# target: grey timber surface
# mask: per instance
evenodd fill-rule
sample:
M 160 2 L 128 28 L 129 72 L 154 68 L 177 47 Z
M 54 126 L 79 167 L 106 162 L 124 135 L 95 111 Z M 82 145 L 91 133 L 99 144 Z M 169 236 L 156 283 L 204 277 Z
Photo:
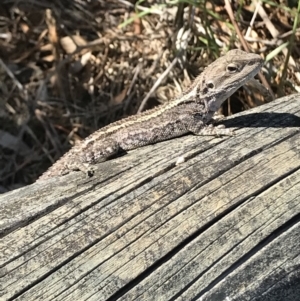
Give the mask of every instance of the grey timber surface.
M 194 300 L 205 301 L 264 300 L 281 301 L 300 300 L 300 94 L 295 94 L 231 117 L 223 122 L 226 126 L 236 128 L 234 137 L 200 137 L 189 135 L 131 151 L 124 156 L 99 164 L 95 175 L 89 178 L 78 171 L 60 178 L 52 179 L 0 195 L 0 300 L 54 300 L 58 301 L 95 300 Z M 179 157 L 184 157 L 184 162 L 176 164 Z

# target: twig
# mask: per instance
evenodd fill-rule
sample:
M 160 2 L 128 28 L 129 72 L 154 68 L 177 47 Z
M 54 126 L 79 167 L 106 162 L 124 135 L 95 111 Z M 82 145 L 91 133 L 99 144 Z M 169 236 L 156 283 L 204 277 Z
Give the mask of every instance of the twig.
M 2 67 L 13 81 L 19 90 L 19 91 L 24 92 L 24 90 L 23 85 L 22 85 L 11 71 L 5 64 L 0 57 L 0 64 Z
M 247 43 L 244 38 L 235 20 L 231 6 L 229 0 L 225 0 L 225 8 L 229 16 L 231 21 L 234 26 L 237 33 L 244 49 L 245 50 L 248 52 L 250 52 L 250 50 Z M 275 97 L 273 92 L 267 81 L 261 72 L 258 73 L 259 78 L 269 91 L 272 97 L 273 100 Z
M 280 81 L 278 90 L 280 94 L 280 96 L 283 96 L 283 84 L 286 77 L 288 62 L 289 64 L 289 59 L 291 55 L 291 51 L 294 44 L 294 40 L 298 23 L 299 22 L 300 4 L 300 0 L 298 3 L 298 13 L 296 14 L 293 26 L 293 33 L 290 38 L 287 55 L 284 63 L 284 67 L 282 73 L 282 75 Z
M 142 63 L 139 63 L 136 67 L 135 73 L 129 87 L 127 92 L 126 95 L 127 97 L 131 92 L 133 87 L 137 79 L 138 75 L 139 74 L 142 67 Z
M 154 92 L 156 90 L 163 80 L 169 73 L 178 61 L 178 57 L 176 57 L 169 66 L 161 75 L 157 80 L 145 97 L 142 101 L 137 113 L 138 113 L 142 112 L 144 108 L 147 101 Z
M 260 6 L 261 4 L 259 1 L 258 6 L 257 4 L 251 20 L 248 28 L 245 35 L 245 38 L 249 37 L 251 31 L 255 20 Z

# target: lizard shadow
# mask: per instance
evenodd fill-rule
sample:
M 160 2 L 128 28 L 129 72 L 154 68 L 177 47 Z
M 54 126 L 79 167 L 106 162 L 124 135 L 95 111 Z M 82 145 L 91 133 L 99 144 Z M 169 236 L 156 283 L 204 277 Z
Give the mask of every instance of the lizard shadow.
M 272 127 L 276 128 L 287 127 L 300 127 L 300 117 L 296 115 L 289 113 L 285 113 L 263 112 L 256 113 L 252 113 L 245 115 L 237 116 L 233 116 L 226 120 L 222 120 L 217 124 L 224 124 L 226 128 L 235 127 L 243 128 L 244 127 Z

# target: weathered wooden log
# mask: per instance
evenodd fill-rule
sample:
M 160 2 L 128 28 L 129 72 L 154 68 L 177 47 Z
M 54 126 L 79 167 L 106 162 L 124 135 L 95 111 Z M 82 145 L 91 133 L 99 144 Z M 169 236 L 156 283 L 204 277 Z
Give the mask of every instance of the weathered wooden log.
M 224 125 L 237 128 L 235 137 L 199 137 L 190 135 L 131 151 L 126 155 L 98 165 L 95 175 L 89 179 L 78 171 L 60 178 L 55 178 L 4 194 L 0 198 L 0 300 L 56 300 L 63 301 L 86 300 L 214 300 L 268 300 L 277 301 L 300 300 L 300 94 L 283 98 L 225 120 Z

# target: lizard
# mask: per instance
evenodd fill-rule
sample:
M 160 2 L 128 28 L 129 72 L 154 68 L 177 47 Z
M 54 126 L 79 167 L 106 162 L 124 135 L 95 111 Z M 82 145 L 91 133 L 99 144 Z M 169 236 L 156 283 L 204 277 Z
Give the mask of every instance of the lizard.
M 47 170 L 37 181 L 64 175 L 74 170 L 80 170 L 91 176 L 94 172 L 93 165 L 107 160 L 121 151 L 126 151 L 190 133 L 197 135 L 212 135 L 217 136 L 232 135 L 232 130 L 219 126 L 213 126 L 213 116 L 218 110 L 224 101 L 249 80 L 257 74 L 263 65 L 263 60 L 259 54 L 249 53 L 234 48 L 208 65 L 186 90 L 172 100 L 154 108 L 137 115 L 130 116 L 110 124 L 96 131 L 73 147 Z

